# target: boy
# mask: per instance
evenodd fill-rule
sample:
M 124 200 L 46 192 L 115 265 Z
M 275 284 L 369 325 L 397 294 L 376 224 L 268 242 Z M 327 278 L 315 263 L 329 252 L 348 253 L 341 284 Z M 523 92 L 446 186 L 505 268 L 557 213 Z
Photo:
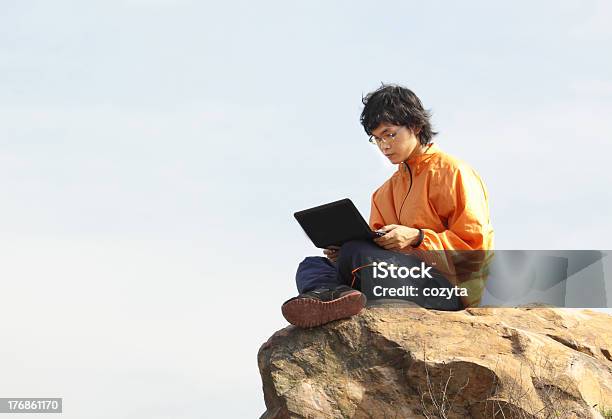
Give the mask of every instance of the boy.
M 400 85 L 383 85 L 363 98 L 364 108 L 361 115 L 361 123 L 370 140 L 399 169 L 372 195 L 369 225 L 372 229 L 384 231 L 384 235 L 371 241 L 350 241 L 337 248 L 323 250 L 326 257 L 307 257 L 298 266 L 296 281 L 299 295 L 286 301 L 282 307 L 282 313 L 289 322 L 300 327 L 312 327 L 359 313 L 366 303 L 366 296 L 355 287 L 357 277 L 376 260 L 384 260 L 406 267 L 421 265 L 421 259 L 436 264 L 438 269 L 446 275 L 435 275 L 433 283 L 441 288 L 449 288 L 458 282 L 459 275 L 453 261 L 446 257 L 448 251 L 476 251 L 493 249 L 493 230 L 490 223 L 487 190 L 479 175 L 465 163 L 443 152 L 432 140 L 437 133 L 432 130 L 429 112 L 424 109 L 420 100 L 411 90 Z M 445 299 L 421 296 L 411 299 L 420 306 L 445 310 L 458 310 L 478 303 L 479 293 L 484 285 L 484 278 L 472 275 L 471 279 L 461 284 L 474 292 L 470 295 Z M 423 288 L 423 283 L 414 282 L 410 284 Z

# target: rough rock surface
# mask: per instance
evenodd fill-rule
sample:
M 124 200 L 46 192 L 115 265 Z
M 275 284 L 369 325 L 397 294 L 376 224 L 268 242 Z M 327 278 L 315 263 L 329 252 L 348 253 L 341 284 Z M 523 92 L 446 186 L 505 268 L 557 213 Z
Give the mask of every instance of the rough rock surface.
M 275 333 L 259 350 L 258 359 L 267 410 L 261 418 L 416 418 L 423 417 L 460 418 L 519 417 L 524 418 L 599 417 L 601 408 L 612 408 L 612 316 L 587 310 L 539 308 L 479 308 L 456 312 L 442 312 L 413 307 L 370 307 L 351 319 L 336 321 L 320 327 L 303 330 L 290 326 Z

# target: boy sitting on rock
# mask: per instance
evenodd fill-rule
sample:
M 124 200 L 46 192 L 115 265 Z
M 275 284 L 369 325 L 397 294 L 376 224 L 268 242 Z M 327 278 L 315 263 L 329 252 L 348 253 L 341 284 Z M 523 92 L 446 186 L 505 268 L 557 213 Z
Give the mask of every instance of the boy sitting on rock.
M 479 175 L 467 164 L 443 152 L 432 140 L 437 133 L 432 130 L 429 112 L 424 109 L 420 100 L 410 89 L 396 85 L 384 85 L 363 99 L 364 108 L 361 115 L 361 123 L 371 142 L 394 164 L 398 165 L 396 172 L 372 194 L 369 227 L 386 233 L 372 241 L 361 240 L 348 242 L 339 247 L 323 250 L 326 257 L 316 256 L 306 257 L 298 266 L 296 280 L 299 295 L 286 301 L 282 306 L 282 313 L 290 323 L 300 327 L 312 327 L 359 313 L 365 305 L 366 297 L 359 289 L 359 276 L 370 274 L 368 268 L 376 261 L 383 261 L 408 268 L 419 265 L 425 260 L 436 265 L 446 275 L 434 275 L 426 287 L 451 288 L 457 284 L 457 275 L 453 275 L 453 265 L 443 255 L 448 251 L 493 250 L 493 230 L 490 222 L 487 190 Z M 409 299 L 422 307 L 443 310 L 459 310 L 478 303 L 480 292 L 446 298 L 417 294 Z M 471 290 L 482 290 L 485 278 L 472 276 L 464 285 Z M 423 290 L 424 281 L 414 280 L 408 284 Z

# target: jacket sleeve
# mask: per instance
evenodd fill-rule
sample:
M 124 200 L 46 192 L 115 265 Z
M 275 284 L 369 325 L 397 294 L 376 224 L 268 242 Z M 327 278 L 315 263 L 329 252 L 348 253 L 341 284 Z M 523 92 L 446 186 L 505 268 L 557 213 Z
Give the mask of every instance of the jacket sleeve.
M 369 225 L 372 230 L 377 230 L 383 227 L 385 224 L 383 217 L 375 201 L 376 192 L 372 193 L 371 206 L 371 210 L 370 214 Z
M 477 173 L 469 167 L 458 167 L 440 175 L 440 186 L 430 195 L 430 201 L 443 221 L 447 229 L 441 232 L 436 232 L 430 229 L 423 229 L 424 239 L 418 249 L 425 250 L 487 250 L 493 248 L 493 232 L 490 222 L 487 190 Z

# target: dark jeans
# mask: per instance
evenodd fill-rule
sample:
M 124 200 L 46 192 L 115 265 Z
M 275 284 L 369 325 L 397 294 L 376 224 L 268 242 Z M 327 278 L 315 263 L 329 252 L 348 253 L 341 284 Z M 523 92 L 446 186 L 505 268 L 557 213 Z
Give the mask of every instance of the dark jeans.
M 441 310 L 459 310 L 463 308 L 460 298 L 453 294 L 452 298 L 425 296 L 423 290 L 427 288 L 453 288 L 452 284 L 438 272 L 434 270 L 429 271 L 434 277 L 425 279 L 408 277 L 382 280 L 374 277 L 374 269 L 370 266 L 373 262 L 393 264 L 398 267 L 403 266 L 408 268 L 421 266 L 421 260 L 415 257 L 398 252 L 386 250 L 381 248 L 371 241 L 363 240 L 348 241 L 341 247 L 336 264 L 323 256 L 313 256 L 307 257 L 299 264 L 296 275 L 296 282 L 299 293 L 303 293 L 322 287 L 333 287 L 344 284 L 360 290 L 367 295 L 369 303 L 383 298 L 374 294 L 374 285 L 385 285 L 394 287 L 411 286 L 416 289 L 416 296 L 392 297 L 394 298 L 413 302 L 423 307 Z M 386 296 L 385 302 L 391 297 Z M 359 269 L 353 274 L 354 269 Z

